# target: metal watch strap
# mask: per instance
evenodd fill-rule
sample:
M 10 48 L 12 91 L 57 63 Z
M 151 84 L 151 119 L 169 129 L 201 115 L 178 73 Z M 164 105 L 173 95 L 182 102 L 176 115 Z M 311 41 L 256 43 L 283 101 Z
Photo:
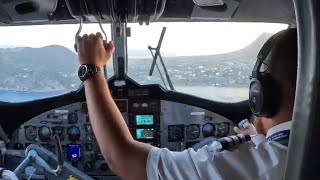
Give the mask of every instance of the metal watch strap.
M 101 72 L 101 68 L 95 65 L 89 64 L 84 64 L 82 65 L 81 65 L 79 69 L 85 66 L 87 67 L 87 69 L 84 75 L 85 76 L 81 76 L 79 75 L 80 80 L 83 81 L 84 81 L 91 77 L 95 74 Z

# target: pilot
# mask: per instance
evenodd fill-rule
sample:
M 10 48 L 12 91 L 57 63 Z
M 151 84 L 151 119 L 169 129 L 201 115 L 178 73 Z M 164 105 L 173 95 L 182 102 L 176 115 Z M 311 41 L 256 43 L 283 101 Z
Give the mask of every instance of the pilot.
M 241 179 L 245 180 L 252 179 L 283 179 L 287 152 L 286 141 L 274 142 L 280 140 L 284 140 L 289 136 L 281 136 L 284 134 L 278 133 L 290 129 L 290 122 L 292 116 L 294 101 L 297 64 L 297 34 L 296 29 L 289 29 L 276 34 L 282 35 L 277 37 L 271 52 L 264 64 L 267 66 L 266 71 L 279 86 L 269 87 L 272 92 L 277 87 L 281 96 L 275 96 L 279 104 L 272 104 L 277 107 L 277 111 L 270 115 L 258 118 L 260 132 L 266 136 L 261 135 L 251 138 L 257 147 L 254 147 L 245 143 L 239 146 L 237 150 L 231 151 L 221 149 L 221 144 L 215 141 L 195 151 L 192 149 L 188 149 L 181 152 L 174 152 L 164 148 L 158 148 L 144 143 L 138 142 L 133 139 L 127 126 L 110 93 L 108 85 L 104 76 L 99 69 L 103 67 L 111 57 L 115 49 L 114 44 L 110 42 L 104 47 L 103 39 L 100 33 L 87 35 L 78 38 L 77 42 L 79 61 L 81 65 L 79 69 L 79 78 L 84 81 L 85 91 L 90 119 L 94 132 L 102 153 L 110 168 L 119 176 L 123 179 L 135 179 L 139 180 L 144 179 L 167 179 L 171 180 L 186 179 L 194 180 L 199 179 Z M 240 132 L 245 132 L 245 130 L 236 129 Z M 253 113 L 259 116 L 258 112 Z M 250 108 L 255 108 L 252 104 Z

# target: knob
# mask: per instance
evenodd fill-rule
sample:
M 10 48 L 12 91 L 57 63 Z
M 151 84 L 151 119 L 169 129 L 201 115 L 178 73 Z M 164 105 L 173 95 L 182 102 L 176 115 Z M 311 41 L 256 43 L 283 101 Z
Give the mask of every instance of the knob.
M 102 163 L 100 166 L 100 170 L 103 171 L 108 171 L 109 169 L 108 165 L 106 163 Z
M 85 171 L 92 171 L 93 169 L 93 163 L 91 162 L 86 162 L 84 166 Z
M 104 158 L 101 152 L 99 150 L 95 152 L 96 159 L 99 160 L 104 160 Z
M 94 148 L 93 144 L 92 143 L 88 143 L 84 146 L 86 146 L 86 150 L 88 151 L 92 151 Z
M 93 140 L 93 139 L 92 135 L 88 135 L 87 134 L 86 139 L 88 142 L 92 142 Z
M 86 132 L 91 134 L 92 132 L 92 126 L 90 124 L 86 124 L 85 126 L 85 130 Z

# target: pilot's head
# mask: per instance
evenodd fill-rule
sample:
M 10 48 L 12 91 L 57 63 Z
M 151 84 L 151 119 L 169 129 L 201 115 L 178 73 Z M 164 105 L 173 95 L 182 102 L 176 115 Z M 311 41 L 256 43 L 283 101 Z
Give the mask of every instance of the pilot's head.
M 274 48 L 271 52 L 270 57 L 270 62 L 268 63 L 269 67 L 269 71 L 274 80 L 278 82 L 280 91 L 280 100 L 277 113 L 275 115 L 281 112 L 288 113 L 291 118 L 292 115 L 294 104 L 296 84 L 297 74 L 297 59 L 298 55 L 297 48 L 297 29 L 290 29 L 283 32 L 285 33 L 281 37 L 280 35 L 278 43 L 276 43 Z
M 272 124 L 277 124 L 291 120 L 294 104 L 297 69 L 297 30 L 295 29 L 290 29 L 284 30 L 271 37 L 263 47 L 258 57 L 257 63 L 252 73 L 252 79 L 250 85 L 250 92 L 249 97 L 250 107 L 254 115 L 265 118 L 272 119 Z M 255 71 L 259 69 L 257 74 Z

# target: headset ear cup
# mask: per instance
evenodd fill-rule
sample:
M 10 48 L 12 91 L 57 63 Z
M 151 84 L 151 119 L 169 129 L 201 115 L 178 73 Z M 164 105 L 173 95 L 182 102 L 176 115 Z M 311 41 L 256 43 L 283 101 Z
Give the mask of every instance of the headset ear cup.
M 263 96 L 263 88 L 260 81 L 258 79 L 254 78 L 251 81 L 249 88 L 249 105 L 251 110 L 254 115 L 259 116 L 261 115 L 263 108 L 264 99 Z
M 270 118 L 274 116 L 277 112 L 280 104 L 280 92 L 279 88 L 280 88 L 270 74 L 265 74 L 260 76 L 259 75 L 259 79 L 255 78 L 251 81 L 249 89 L 249 102 L 250 108 L 253 114 L 258 117 L 265 117 Z
M 271 75 L 271 74 L 266 73 L 260 78 L 261 80 L 261 84 L 263 87 L 263 96 L 264 94 L 263 108 L 261 114 L 263 116 L 269 118 L 273 117 L 278 111 L 280 104 L 281 100 L 279 99 L 281 98 L 280 91 L 280 87 L 275 80 Z

